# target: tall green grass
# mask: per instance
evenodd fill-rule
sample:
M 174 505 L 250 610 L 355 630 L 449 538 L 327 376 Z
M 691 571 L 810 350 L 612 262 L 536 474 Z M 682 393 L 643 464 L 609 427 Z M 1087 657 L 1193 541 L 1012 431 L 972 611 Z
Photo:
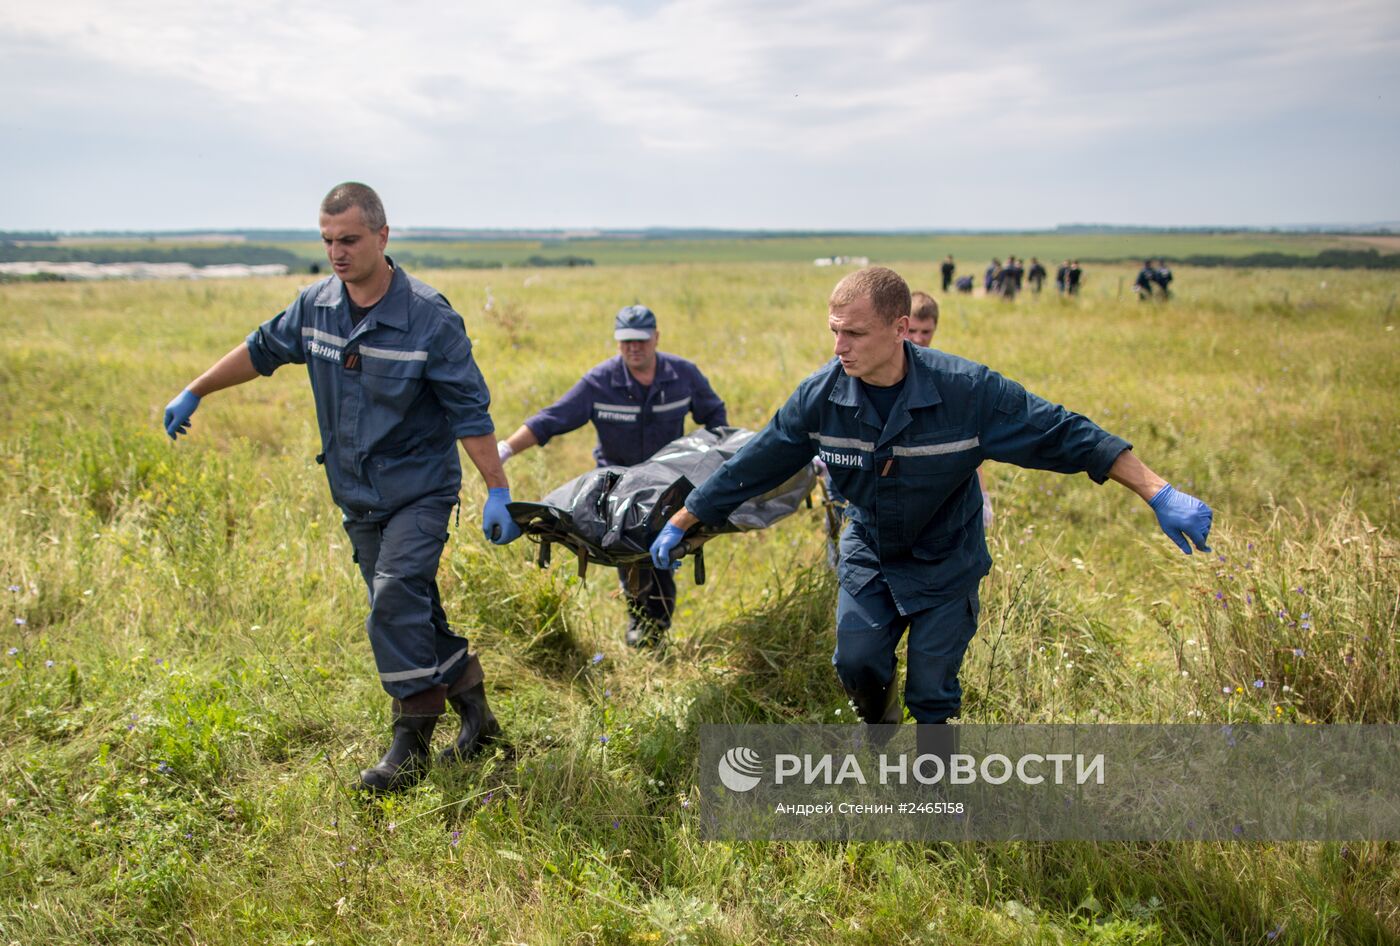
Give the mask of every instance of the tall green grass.
M 446 770 L 403 797 L 365 804 L 346 788 L 381 748 L 389 719 L 362 630 L 364 591 L 319 468 L 310 399 L 298 368 L 205 401 L 189 438 L 173 446 L 157 426 L 162 405 L 190 378 L 293 296 L 296 279 L 225 283 L 0 286 L 0 468 L 0 943 L 527 942 L 1377 943 L 1400 939 L 1400 870 L 1390 844 L 719 844 L 699 840 L 696 793 L 698 728 L 708 722 L 845 722 L 850 713 L 829 666 L 835 586 L 825 568 L 819 511 L 801 511 L 769 532 L 712 542 L 705 587 L 684 576 L 673 645 L 658 656 L 622 646 L 623 612 L 612 573 L 596 568 L 581 582 L 566 554 L 542 572 L 524 542 L 499 551 L 478 535 L 482 487 L 470 477 L 440 576 L 449 617 L 481 648 L 491 697 L 514 749 Z M 1094 269 L 1080 300 L 945 298 L 938 345 L 988 363 L 1130 439 L 1147 463 L 1216 507 L 1212 554 L 1179 555 L 1137 499 L 1114 486 L 990 464 L 995 568 L 982 587 L 983 619 L 964 671 L 966 721 L 1396 721 L 1397 616 L 1395 466 L 1400 440 L 1393 279 L 1364 273 L 1179 271 L 1176 300 L 1147 306 L 1118 289 L 1130 270 Z M 805 265 L 687 266 L 433 275 L 465 317 L 505 432 L 611 352 L 610 315 L 637 300 L 659 312 L 663 348 L 697 359 L 728 403 L 733 422 L 758 427 L 828 351 L 823 300 L 836 274 Z M 516 496 L 536 496 L 591 464 L 586 430 L 510 462 Z M 916 287 L 934 284 L 930 264 L 903 267 Z

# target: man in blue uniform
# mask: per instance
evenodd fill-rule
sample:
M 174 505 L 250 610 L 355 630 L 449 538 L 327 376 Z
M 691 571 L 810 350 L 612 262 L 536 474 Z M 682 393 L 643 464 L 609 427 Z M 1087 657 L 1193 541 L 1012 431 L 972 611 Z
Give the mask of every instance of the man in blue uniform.
M 281 364 L 305 364 L 313 391 L 326 474 L 370 596 L 366 625 L 382 686 L 392 699 L 393 734 L 390 747 L 377 764 L 361 773 L 361 786 L 376 792 L 402 791 L 420 781 L 429 768 L 431 734 L 449 702 L 462 718 L 458 736 L 442 758 L 465 758 L 499 735 L 499 727 L 485 699 L 482 666 L 465 639 L 449 629 L 435 577 L 462 479 L 456 443 L 460 442 L 489 489 L 482 527 L 490 541 L 503 545 L 520 535 L 506 509 L 511 494 L 496 451 L 486 384 L 474 360 L 462 320 L 442 295 L 398 268 L 384 252 L 389 232 L 382 203 L 371 187 L 353 182 L 335 186 L 320 205 L 320 229 L 333 275 L 305 289 L 285 311 L 268 320 L 170 402 L 163 423 L 172 440 L 189 429 L 191 416 L 206 395 L 274 372 Z
M 535 415 L 498 446 L 501 462 L 530 447 L 547 443 L 552 437 L 578 428 L 591 420 L 599 440 L 593 452 L 598 466 L 631 466 L 642 462 L 683 434 L 687 411 L 704 427 L 727 426 L 726 407 L 697 366 L 684 358 L 658 351 L 659 331 L 654 313 L 645 306 L 635 305 L 621 309 L 614 320 L 614 335 L 620 354 L 594 367 L 558 401 Z M 675 607 L 676 589 L 671 569 L 657 571 L 643 564 L 618 568 L 629 616 L 625 642 L 635 647 L 659 644 L 670 626 Z
M 696 490 L 658 536 L 650 550 L 657 568 L 676 567 L 672 552 L 690 527 L 721 522 L 740 503 L 773 487 L 819 454 L 849 505 L 839 567 L 835 669 L 859 714 L 869 724 L 901 719 L 893 684 L 898 639 L 909 631 L 905 702 L 916 723 L 939 724 L 958 714 L 961 700 L 958 672 L 977 623 L 979 583 L 992 564 L 985 543 L 977 465 L 988 459 L 1065 473 L 1086 472 L 1098 483 L 1110 478 L 1133 490 L 1152 506 L 1164 531 L 1189 555 L 1188 537 L 1204 552 L 1212 515 L 1205 503 L 1177 491 L 1138 460 L 1127 443 L 1082 416 L 1044 400 L 984 366 L 936 350 L 916 347 L 902 336 L 910 309 L 910 291 L 897 273 L 875 266 L 850 275 L 838 284 L 830 299 L 828 324 L 835 337 L 835 359 L 804 380 L 762 432 Z

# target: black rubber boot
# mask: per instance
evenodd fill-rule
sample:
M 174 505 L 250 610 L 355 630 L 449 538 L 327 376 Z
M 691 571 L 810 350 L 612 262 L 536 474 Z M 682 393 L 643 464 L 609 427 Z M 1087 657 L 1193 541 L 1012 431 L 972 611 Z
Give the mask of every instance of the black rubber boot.
M 500 740 L 502 731 L 488 704 L 484 690 L 484 682 L 478 682 L 456 694 L 449 693 L 448 702 L 461 717 L 460 729 L 454 743 L 438 755 L 438 762 L 445 764 L 456 763 L 468 760 L 483 751 L 487 746 Z
M 890 685 L 882 689 L 866 691 L 846 691 L 851 704 L 863 722 L 873 725 L 894 725 L 902 722 L 903 714 L 896 687 L 893 680 Z
M 659 647 L 664 645 L 667 628 L 661 625 L 649 617 L 632 615 L 629 620 L 624 639 L 627 646 L 634 648 Z
M 431 765 L 430 752 L 431 737 L 440 716 L 418 716 L 396 713 L 393 722 L 393 736 L 389 748 L 376 765 L 361 772 L 361 786 L 374 793 L 395 793 L 404 791 L 419 783 L 427 774 Z

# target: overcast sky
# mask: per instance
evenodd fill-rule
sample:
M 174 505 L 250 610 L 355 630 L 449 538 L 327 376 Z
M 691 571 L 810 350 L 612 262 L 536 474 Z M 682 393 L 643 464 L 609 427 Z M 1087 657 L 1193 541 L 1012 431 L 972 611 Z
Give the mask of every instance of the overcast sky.
M 382 192 L 393 225 L 488 227 L 680 226 L 825 229 L 1051 226 L 1068 222 L 1261 225 L 1400 220 L 1400 4 L 1394 0 L 1214 0 L 1203 2 L 946 3 L 893 0 L 674 0 L 533 0 L 529 4 L 262 0 L 8 0 L 0 6 L 0 229 L 314 227 L 318 198 L 338 180 L 361 179 Z

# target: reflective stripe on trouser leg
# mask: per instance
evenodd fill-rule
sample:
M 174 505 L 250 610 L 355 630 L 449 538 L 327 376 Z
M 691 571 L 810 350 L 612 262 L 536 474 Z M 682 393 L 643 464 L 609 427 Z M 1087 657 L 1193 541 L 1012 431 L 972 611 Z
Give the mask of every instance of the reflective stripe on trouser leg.
M 453 502 L 442 498 L 429 498 L 410 504 L 380 523 L 345 522 L 345 528 L 355 549 L 356 560 L 369 590 L 370 610 L 365 623 L 383 688 L 394 698 L 402 700 L 426 690 L 455 682 L 465 668 L 468 641 L 449 630 L 436 584 L 436 573 L 447 534 L 447 525 Z
M 889 687 L 894 678 L 897 660 L 896 647 L 908 620 L 898 612 L 888 588 L 881 579 L 871 581 L 854 596 L 843 585 L 839 588 L 837 608 L 836 647 L 832 661 L 843 687 L 851 694 L 879 694 Z
M 976 588 L 972 592 L 956 597 L 910 616 L 905 701 L 911 715 L 918 723 L 941 723 L 959 714 L 962 692 L 958 676 L 967 649 L 976 631 L 980 604 Z

